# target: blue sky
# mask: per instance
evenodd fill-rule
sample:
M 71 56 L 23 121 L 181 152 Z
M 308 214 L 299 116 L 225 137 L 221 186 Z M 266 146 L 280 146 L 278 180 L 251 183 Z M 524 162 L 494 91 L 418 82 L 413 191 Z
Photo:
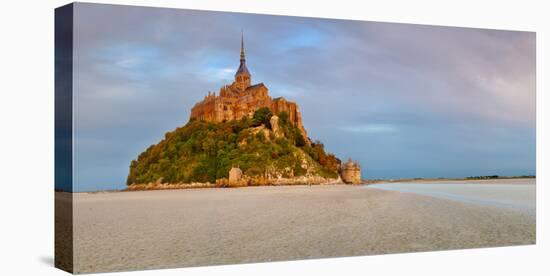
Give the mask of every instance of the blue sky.
M 209 91 L 216 92 L 222 85 L 230 83 L 238 66 L 241 29 L 244 31 L 247 62 L 254 83 L 261 82 L 266 84 L 272 97 L 283 96 L 299 104 L 305 126 L 311 138 L 321 140 L 329 151 L 344 159 L 351 157 L 361 162 L 365 178 L 456 177 L 497 174 L 502 175 L 535 174 L 535 33 L 521 32 L 291 17 L 90 4 L 77 3 L 75 7 L 74 68 L 74 163 L 74 191 L 85 191 L 124 188 L 130 161 L 150 145 L 159 142 L 165 133 L 188 122 L 190 108 Z

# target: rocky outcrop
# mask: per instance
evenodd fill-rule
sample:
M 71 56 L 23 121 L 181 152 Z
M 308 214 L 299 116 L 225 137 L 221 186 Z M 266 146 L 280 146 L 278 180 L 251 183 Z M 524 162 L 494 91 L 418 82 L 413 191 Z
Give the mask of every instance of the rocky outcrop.
M 307 176 L 292 177 L 288 178 L 287 177 L 275 178 L 270 178 L 263 176 L 248 176 L 244 175 L 241 179 L 237 180 L 231 180 L 224 178 L 216 180 L 216 187 L 233 187 L 256 186 L 269 186 L 292 185 L 312 185 L 335 184 L 340 184 L 344 183 L 340 177 L 336 178 L 327 178 L 319 176 L 313 176 L 315 175 Z
M 279 120 L 278 116 L 274 115 L 273 115 L 270 120 L 270 122 L 271 128 L 275 136 L 276 137 L 278 138 L 282 136 L 283 135 L 280 129 L 278 121 L 280 121 Z

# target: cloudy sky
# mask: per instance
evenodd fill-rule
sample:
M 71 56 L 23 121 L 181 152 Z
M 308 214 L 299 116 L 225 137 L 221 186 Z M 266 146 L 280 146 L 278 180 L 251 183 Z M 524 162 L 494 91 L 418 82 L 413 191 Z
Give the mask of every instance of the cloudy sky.
M 521 32 L 276 16 L 87 4 L 77 3 L 74 17 L 74 133 L 75 191 L 124 188 L 130 161 L 149 146 L 161 140 L 165 133 L 188 122 L 190 108 L 209 91 L 217 92 L 220 86 L 230 83 L 239 61 L 240 34 L 244 32 L 247 63 L 254 83 L 265 82 L 272 97 L 283 96 L 299 104 L 305 126 L 311 138 L 321 140 L 329 151 L 344 159 L 351 157 L 361 162 L 363 178 L 460 177 L 475 175 L 512 175 L 535 174 L 535 33 Z

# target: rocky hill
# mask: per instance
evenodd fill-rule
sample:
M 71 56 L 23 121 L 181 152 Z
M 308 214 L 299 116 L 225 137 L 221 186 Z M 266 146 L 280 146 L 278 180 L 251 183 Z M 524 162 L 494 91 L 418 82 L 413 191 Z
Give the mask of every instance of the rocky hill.
M 311 143 L 295 125 L 291 123 L 286 112 L 281 112 L 274 116 L 268 108 L 259 108 L 251 118 L 245 116 L 240 120 L 235 120 L 224 122 L 209 122 L 192 119 L 185 125 L 165 134 L 165 138 L 157 144 L 149 147 L 131 162 L 127 183 L 130 190 L 148 187 L 162 187 L 185 186 L 192 183 L 210 186 L 275 185 L 282 184 L 315 184 L 340 181 L 339 172 L 341 161 L 332 154 L 326 153 L 323 144 L 318 141 Z M 242 173 L 242 178 L 237 181 L 229 181 L 229 171 L 233 168 L 238 168 Z

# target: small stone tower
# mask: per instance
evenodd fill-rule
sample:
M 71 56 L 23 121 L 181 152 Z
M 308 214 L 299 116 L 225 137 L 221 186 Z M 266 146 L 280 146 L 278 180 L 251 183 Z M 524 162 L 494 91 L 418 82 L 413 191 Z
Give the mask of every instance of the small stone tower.
M 246 66 L 245 54 L 244 49 L 244 37 L 242 34 L 241 39 L 240 64 L 240 65 L 235 75 L 235 83 L 238 88 L 242 91 L 243 91 L 251 85 L 251 76 Z
M 361 172 L 359 162 L 353 162 L 350 157 L 350 159 L 343 166 L 341 170 L 341 172 L 342 180 L 346 183 L 353 184 L 357 184 L 361 183 Z
M 229 181 L 232 182 L 239 181 L 242 177 L 242 171 L 241 169 L 236 167 L 232 167 L 230 171 L 229 172 Z

